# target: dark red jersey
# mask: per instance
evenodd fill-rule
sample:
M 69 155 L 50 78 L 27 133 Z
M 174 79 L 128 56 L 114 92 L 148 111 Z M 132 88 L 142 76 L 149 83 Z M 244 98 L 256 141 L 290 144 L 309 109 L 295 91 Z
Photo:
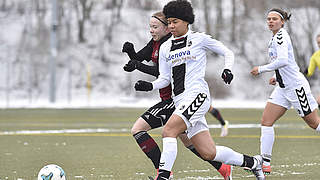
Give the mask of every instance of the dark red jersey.
M 159 52 L 161 43 L 160 41 L 154 41 L 152 45 L 153 49 L 151 58 L 154 63 L 158 65 Z M 172 85 L 168 85 L 167 87 L 160 89 L 159 88 L 160 97 L 162 100 L 166 100 L 171 98 L 172 91 L 171 86 Z

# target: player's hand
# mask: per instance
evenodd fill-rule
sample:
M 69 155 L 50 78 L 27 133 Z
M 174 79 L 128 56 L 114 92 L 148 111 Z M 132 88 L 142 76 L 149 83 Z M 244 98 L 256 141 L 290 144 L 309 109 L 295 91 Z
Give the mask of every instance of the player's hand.
M 272 85 L 276 85 L 276 78 L 273 77 L 269 79 L 269 84 Z
M 129 42 L 125 42 L 122 49 L 122 52 L 124 52 L 128 53 L 134 51 L 134 45 L 133 44 Z
M 250 73 L 254 76 L 257 76 L 259 74 L 258 67 L 259 66 L 257 66 L 253 68 Z
M 231 71 L 232 70 L 226 69 L 224 69 L 222 75 L 221 76 L 224 81 L 226 84 L 230 84 L 233 79 L 233 75 Z
M 123 71 L 131 72 L 135 70 L 136 69 L 137 69 L 139 62 L 136 60 L 131 60 L 126 64 L 125 64 L 123 68 L 125 70 Z
M 136 91 L 150 91 L 154 88 L 153 87 L 152 83 L 146 81 L 140 80 L 136 82 L 134 87 Z

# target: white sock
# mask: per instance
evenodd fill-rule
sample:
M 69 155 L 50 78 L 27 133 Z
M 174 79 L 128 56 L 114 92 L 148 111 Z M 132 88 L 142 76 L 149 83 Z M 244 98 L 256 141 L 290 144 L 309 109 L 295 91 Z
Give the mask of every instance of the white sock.
M 320 132 L 320 123 L 319 123 L 316 129 L 317 132 Z
M 223 146 L 216 146 L 216 155 L 214 159 L 214 161 L 216 161 L 231 165 L 241 166 L 243 163 L 244 157 L 243 159 L 243 154 L 236 152 L 230 148 Z
M 275 135 L 274 131 L 274 127 L 262 126 L 261 127 L 261 132 L 260 143 L 260 147 L 261 155 L 265 158 L 269 158 L 271 160 L 273 144 L 274 144 Z M 264 161 L 265 166 L 266 165 L 270 165 L 270 162 Z
M 176 138 L 166 137 L 164 138 L 163 139 L 163 151 L 161 155 L 159 169 L 170 171 L 171 171 L 172 168 L 176 158 L 177 154 L 177 142 Z

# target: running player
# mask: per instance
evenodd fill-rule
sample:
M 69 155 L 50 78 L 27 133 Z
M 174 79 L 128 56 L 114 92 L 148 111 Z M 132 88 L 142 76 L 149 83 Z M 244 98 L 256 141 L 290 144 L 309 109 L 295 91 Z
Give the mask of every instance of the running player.
M 317 66 L 320 71 L 320 50 L 319 50 L 315 52 L 310 59 L 309 66 L 306 70 L 305 73 L 307 77 L 311 77 L 313 74 Z M 319 49 L 320 47 L 320 34 L 318 34 L 316 39 Z M 317 100 L 319 110 L 320 108 L 320 95 L 318 95 Z
M 163 43 L 160 48 L 159 59 L 159 68 L 160 74 L 157 80 L 153 81 L 152 83 L 140 80 L 135 85 L 135 89 L 139 91 L 148 91 L 165 87 L 171 83 L 173 94 L 173 100 L 176 108 L 173 114 L 165 125 L 162 132 L 163 142 L 163 153 L 162 151 L 159 167 L 159 174 L 155 179 L 168 179 L 177 155 L 177 138 L 179 134 L 186 131 L 188 136 L 196 149 L 203 159 L 217 161 L 238 166 L 251 168 L 258 179 L 265 179 L 261 168 L 262 164 L 262 157 L 259 155 L 252 157 L 238 153 L 227 147 L 221 146 L 216 146 L 209 132 L 208 126 L 205 117 L 205 113 L 210 109 L 210 97 L 208 85 L 204 79 L 206 66 L 206 51 L 209 50 L 225 56 L 225 67 L 222 74 L 222 77 L 226 84 L 230 84 L 233 78 L 231 71 L 234 61 L 234 54 L 220 42 L 203 33 L 192 32 L 188 27 L 194 22 L 193 8 L 189 2 L 185 0 L 170 1 L 162 10 L 168 21 L 168 26 L 173 36 Z
M 273 124 L 292 106 L 309 126 L 319 132 L 320 130 L 320 124 L 319 126 L 320 119 L 317 114 L 317 104 L 311 93 L 310 87 L 308 82 L 301 72 L 299 72 L 299 68 L 296 63 L 290 37 L 287 32 L 283 27 L 286 21 L 290 19 L 290 15 L 286 12 L 280 9 L 274 8 L 269 11 L 267 17 L 267 24 L 273 35 L 268 45 L 269 51 L 269 55 L 271 63 L 261 66 L 256 66 L 251 70 L 251 74 L 255 76 L 261 73 L 275 71 L 275 75 L 268 81 L 270 85 L 277 85 L 268 100 L 262 116 L 261 125 L 261 129 L 260 150 L 264 160 L 263 167 L 264 174 L 269 174 L 271 171 L 270 160 L 271 162 L 272 150 L 275 136 Z
M 162 101 L 158 103 L 150 108 L 136 120 L 131 130 L 131 132 L 136 140 L 141 149 L 152 162 L 158 172 L 161 153 L 159 147 L 152 137 L 146 132 L 152 129 L 158 128 L 164 125 L 175 110 L 175 106 L 171 97 L 171 86 L 169 85 L 164 88 L 160 89 L 160 97 Z M 136 69 L 147 74 L 158 77 L 159 73 L 158 59 L 159 49 L 162 44 L 172 36 L 168 29 L 167 24 L 167 20 L 162 12 L 158 12 L 153 14 L 150 20 L 150 33 L 152 38 L 148 44 L 142 49 L 136 53 L 134 49 L 134 44 L 127 42 L 123 45 L 123 49 L 122 51 L 127 53 L 131 60 L 124 66 L 124 71 L 131 72 Z M 231 166 L 223 164 L 220 162 L 208 161 L 211 165 L 215 167 L 225 180 L 231 179 Z M 179 136 L 185 146 L 198 156 L 201 157 L 193 146 L 191 142 L 187 137 L 185 133 L 179 134 Z M 154 62 L 155 66 L 150 66 L 141 62 L 145 60 Z M 215 114 L 218 118 L 223 120 L 217 109 Z M 228 133 L 223 131 L 221 132 Z

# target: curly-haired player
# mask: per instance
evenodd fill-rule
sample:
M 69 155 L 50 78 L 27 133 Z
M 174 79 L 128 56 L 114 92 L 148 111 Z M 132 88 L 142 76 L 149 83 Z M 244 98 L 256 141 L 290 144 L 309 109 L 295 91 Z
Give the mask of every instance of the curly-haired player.
M 153 83 L 140 80 L 135 84 L 135 89 L 139 91 L 148 91 L 165 87 L 171 83 L 173 95 L 173 99 L 176 109 L 165 125 L 162 132 L 163 142 L 163 153 L 162 151 L 159 167 L 159 174 L 156 180 L 168 179 L 177 155 L 177 138 L 181 133 L 186 131 L 189 138 L 197 151 L 203 159 L 216 161 L 228 164 L 250 168 L 259 180 L 265 179 L 262 169 L 262 157 L 259 155 L 252 157 L 238 153 L 227 147 L 223 146 L 216 146 L 209 132 L 208 126 L 205 117 L 205 113 L 209 110 L 210 104 L 210 99 L 209 89 L 207 83 L 204 79 L 206 66 L 206 52 L 209 50 L 217 53 L 225 57 L 225 66 L 222 73 L 222 78 L 226 84 L 230 84 L 233 78 L 232 69 L 234 61 L 234 53 L 220 42 L 203 33 L 193 32 L 189 29 L 189 25 L 194 22 L 193 8 L 189 2 L 184 0 L 170 1 L 162 10 L 168 21 L 168 26 L 173 37 L 164 42 L 160 48 L 159 59 L 159 77 Z

